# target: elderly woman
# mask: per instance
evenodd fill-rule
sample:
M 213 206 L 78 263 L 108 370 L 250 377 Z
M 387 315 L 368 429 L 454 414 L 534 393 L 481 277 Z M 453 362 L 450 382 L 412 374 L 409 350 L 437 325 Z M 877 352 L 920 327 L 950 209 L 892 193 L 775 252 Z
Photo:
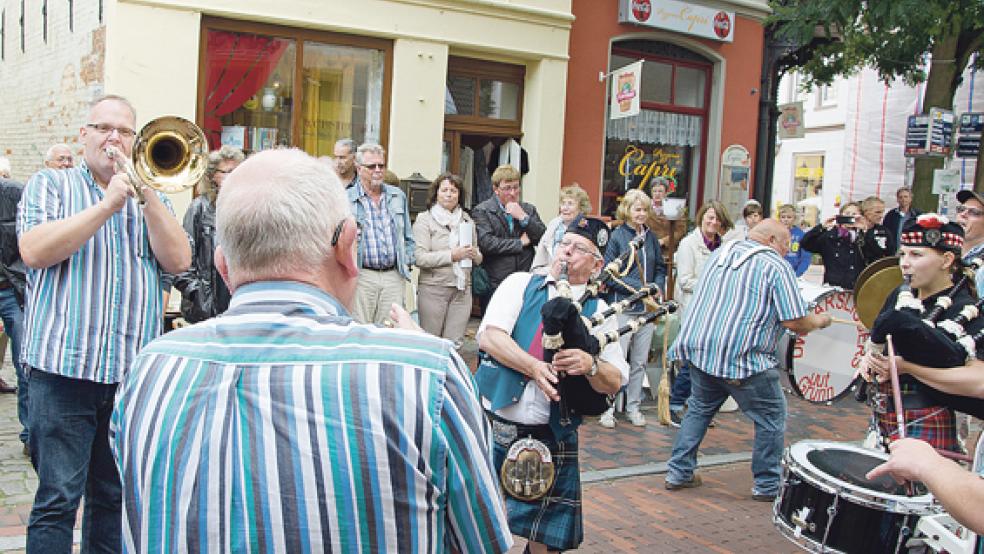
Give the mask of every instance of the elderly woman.
M 585 190 L 575 183 L 560 190 L 560 202 L 559 215 L 554 218 L 547 224 L 545 233 L 537 245 L 531 268 L 531 272 L 535 273 L 546 274 L 549 270 L 555 249 L 562 239 L 565 232 L 570 223 L 580 214 L 588 214 L 591 210 L 590 200 Z
M 663 291 L 665 287 L 666 269 L 657 237 L 645 226 L 651 212 L 651 199 L 638 188 L 627 191 L 617 209 L 616 218 L 624 222 L 612 232 L 605 254 L 606 265 L 629 250 L 629 243 L 637 237 L 643 236 L 642 247 L 638 249 L 626 274 L 610 285 L 610 300 L 614 302 L 623 300 L 645 285 L 656 283 Z M 625 414 L 633 426 L 646 426 L 646 420 L 640 409 L 643 394 L 642 387 L 655 325 L 650 323 L 635 331 L 621 336 L 620 342 L 629 362 L 630 372 L 629 380 L 625 390 L 626 400 Z M 631 305 L 616 317 L 620 327 L 645 312 L 645 305 L 640 301 Z M 614 406 L 600 417 L 599 424 L 606 428 L 614 428 L 616 424 Z
M 413 226 L 416 264 L 420 269 L 417 304 L 420 323 L 425 331 L 453 341 L 456 348 L 461 346 L 472 306 L 471 279 L 472 265 L 482 263 L 482 256 L 477 245 L 477 235 L 473 219 L 461 208 L 465 194 L 461 178 L 451 173 L 443 173 L 435 179 L 429 189 L 429 210 L 419 213 Z
M 193 240 L 193 256 L 189 270 L 174 277 L 174 285 L 182 294 L 181 309 L 182 317 L 189 323 L 199 322 L 222 313 L 228 308 L 231 295 L 213 262 L 213 258 L 216 245 L 215 226 L 215 202 L 225 177 L 245 159 L 241 149 L 225 145 L 209 154 L 205 180 L 199 185 L 198 194 L 185 214 L 183 224 L 185 230 Z
M 723 203 L 713 200 L 706 203 L 698 210 L 696 218 L 696 228 L 681 240 L 675 255 L 677 273 L 674 290 L 674 299 L 684 307 L 692 296 L 705 264 L 711 253 L 721 246 L 724 235 L 734 227 Z M 671 424 L 678 428 L 682 419 L 684 405 L 690 394 L 691 383 L 688 363 L 683 363 L 680 367 L 672 388 L 670 402 Z

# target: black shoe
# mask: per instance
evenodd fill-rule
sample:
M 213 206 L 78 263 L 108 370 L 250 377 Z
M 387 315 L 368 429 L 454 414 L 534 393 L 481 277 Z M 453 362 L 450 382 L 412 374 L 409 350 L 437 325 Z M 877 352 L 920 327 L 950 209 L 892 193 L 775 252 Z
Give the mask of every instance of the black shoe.
M 10 385 L 0 377 L 0 393 L 5 393 L 9 394 L 17 392 L 17 387 Z
M 676 428 L 680 428 L 681 426 L 682 418 L 683 414 L 683 410 L 671 410 L 670 415 L 670 425 Z
M 759 502 L 770 502 L 768 503 L 774 502 L 777 496 L 776 494 L 760 494 L 756 493 L 752 495 L 752 499 Z
M 666 490 L 673 491 L 689 488 L 694 488 L 702 486 L 702 479 L 700 475 L 696 473 L 694 473 L 693 477 L 688 481 L 681 483 L 672 483 L 667 480 L 663 483 Z

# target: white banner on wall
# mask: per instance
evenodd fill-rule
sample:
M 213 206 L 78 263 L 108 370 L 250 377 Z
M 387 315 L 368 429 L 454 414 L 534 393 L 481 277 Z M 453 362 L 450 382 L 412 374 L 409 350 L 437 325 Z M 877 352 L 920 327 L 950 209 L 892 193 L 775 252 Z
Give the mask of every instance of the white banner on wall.
M 640 111 L 640 97 L 643 60 L 641 60 L 611 72 L 611 89 L 610 119 L 618 119 L 638 115 Z
M 673 31 L 724 42 L 733 42 L 734 36 L 735 13 L 688 2 L 673 0 L 620 0 L 618 22 L 629 23 Z

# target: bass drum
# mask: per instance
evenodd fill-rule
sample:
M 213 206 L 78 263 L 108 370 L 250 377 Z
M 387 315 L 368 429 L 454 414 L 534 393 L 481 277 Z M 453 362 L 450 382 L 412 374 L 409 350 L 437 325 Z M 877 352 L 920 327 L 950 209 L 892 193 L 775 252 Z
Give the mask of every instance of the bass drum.
M 812 552 L 839 553 L 904 553 L 907 542 L 916 534 L 917 523 L 920 517 L 938 514 L 942 511 L 922 484 L 915 484 L 915 495 L 908 495 L 904 487 L 888 476 L 872 481 L 865 478 L 868 471 L 888 460 L 888 454 L 863 449 L 851 444 L 822 441 L 799 441 L 784 452 L 781 490 L 773 505 L 773 520 L 780 533 L 793 542 Z
M 777 353 L 780 367 L 786 375 L 793 393 L 809 402 L 827 404 L 840 399 L 852 390 L 855 374 L 864 356 L 864 346 L 869 334 L 859 321 L 852 292 L 835 288 L 810 285 L 800 288 L 813 313 L 826 314 L 837 320 L 828 327 L 814 331 L 804 337 L 787 332 L 781 338 Z

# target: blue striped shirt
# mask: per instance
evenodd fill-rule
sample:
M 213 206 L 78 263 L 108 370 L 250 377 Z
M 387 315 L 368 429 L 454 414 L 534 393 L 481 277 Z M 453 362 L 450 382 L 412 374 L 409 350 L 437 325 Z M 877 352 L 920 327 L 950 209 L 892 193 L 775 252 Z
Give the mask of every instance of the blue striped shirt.
M 799 291 L 795 275 L 790 265 L 772 248 L 751 255 L 736 267 L 734 263 L 761 244 L 748 239 L 719 249 L 709 258 L 699 279 L 693 296 L 684 313 L 679 334 L 667 354 L 670 360 L 685 360 L 707 373 L 724 379 L 743 379 L 777 366 L 776 352 L 778 340 L 782 332 L 781 322 L 800 318 L 807 314 L 807 307 Z
M 361 264 L 365 267 L 372 269 L 388 269 L 393 267 L 397 262 L 395 226 L 387 205 L 387 196 L 383 194 L 378 204 L 373 201 L 364 188 L 360 186 L 358 200 L 362 204 L 368 216 L 362 230 L 360 241 L 364 247 L 364 257 Z
M 135 358 L 139 349 L 162 332 L 162 294 L 159 267 L 150 246 L 149 237 L 143 214 L 136 201 L 131 198 L 76 252 L 64 261 L 40 270 L 30 269 L 27 275 L 24 340 L 21 357 L 25 364 L 54 374 L 101 383 L 117 383 Z M 31 177 L 26 186 L 18 209 L 17 232 L 19 237 L 38 225 L 71 217 L 101 202 L 104 195 L 83 161 L 78 167 L 65 170 L 43 170 Z M 173 211 L 170 202 L 163 194 L 158 194 L 169 210 Z
M 491 438 L 473 378 L 450 342 L 420 333 L 354 324 L 343 308 L 323 291 L 295 282 L 260 282 L 238 289 L 225 315 L 167 334 L 146 347 L 120 386 L 111 425 L 111 441 L 123 485 L 123 529 L 125 551 L 256 552 L 441 552 L 454 548 L 464 552 L 503 552 L 512 541 L 490 456 Z

